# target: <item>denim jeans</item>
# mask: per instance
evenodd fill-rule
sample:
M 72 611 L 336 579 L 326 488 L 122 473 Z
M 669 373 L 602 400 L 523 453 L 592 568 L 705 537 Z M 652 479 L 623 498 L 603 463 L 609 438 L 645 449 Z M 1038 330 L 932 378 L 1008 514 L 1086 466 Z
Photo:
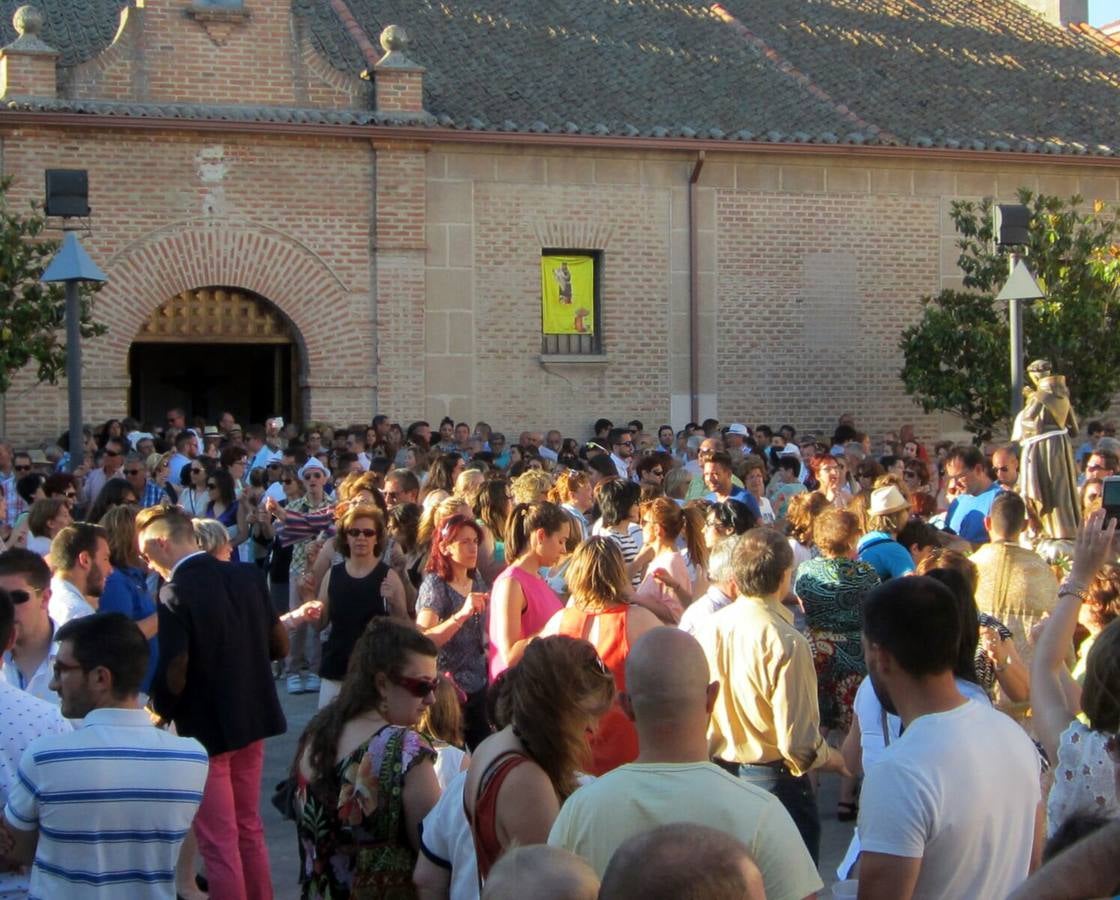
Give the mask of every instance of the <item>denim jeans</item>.
M 739 777 L 752 784 L 773 794 L 783 805 L 795 823 L 815 864 L 819 864 L 821 827 L 815 792 L 808 775 L 794 776 L 784 767 L 779 768 L 756 765 L 739 765 Z

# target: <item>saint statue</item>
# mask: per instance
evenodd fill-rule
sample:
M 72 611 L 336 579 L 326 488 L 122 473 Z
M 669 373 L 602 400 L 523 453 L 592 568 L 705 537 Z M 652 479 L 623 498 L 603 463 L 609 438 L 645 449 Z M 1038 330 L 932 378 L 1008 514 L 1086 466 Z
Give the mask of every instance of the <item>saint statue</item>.
M 1074 541 L 1080 522 L 1080 506 L 1077 487 L 1077 475 L 1071 434 L 1076 435 L 1078 428 L 1064 376 L 1052 373 L 1050 361 L 1039 360 L 1030 364 L 1027 371 L 1035 387 L 1026 391 L 1024 410 L 1016 417 L 1011 438 L 1021 446 L 1019 492 L 1026 504 L 1032 520 L 1038 525 L 1042 538 L 1054 541 Z

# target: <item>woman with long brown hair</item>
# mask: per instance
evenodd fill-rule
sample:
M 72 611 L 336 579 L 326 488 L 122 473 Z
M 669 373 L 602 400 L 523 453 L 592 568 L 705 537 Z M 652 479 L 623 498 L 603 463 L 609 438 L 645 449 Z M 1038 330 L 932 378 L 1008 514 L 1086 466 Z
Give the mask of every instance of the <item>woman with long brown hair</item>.
M 440 795 L 434 766 L 435 750 L 412 728 L 432 701 L 437 687 L 436 645 L 409 624 L 383 618 L 371 621 L 354 648 L 350 666 L 337 698 L 310 721 L 301 738 L 294 767 L 297 781 L 295 804 L 302 896 L 306 898 L 349 897 L 414 898 L 412 873 L 419 847 L 419 825 Z
M 613 676 L 617 693 L 625 692 L 625 661 L 634 642 L 647 631 L 660 626 L 661 622 L 650 610 L 630 602 L 630 585 L 622 555 L 616 543 L 608 537 L 596 536 L 579 545 L 572 556 L 567 571 L 567 581 L 571 594 L 568 606 L 554 614 L 541 632 L 542 637 L 557 634 L 588 640 L 594 646 Z M 633 724 L 616 702 L 603 717 L 591 740 L 592 762 L 586 771 L 597 776 L 635 759 L 638 752 L 637 733 Z
M 491 682 L 504 670 L 517 663 L 532 639 L 563 604 L 540 574 L 540 570 L 555 565 L 564 555 L 571 525 L 569 515 L 553 503 L 517 504 L 511 513 L 507 529 L 509 565 L 495 581 L 491 595 L 489 630 L 489 673 Z
M 600 717 L 610 708 L 615 691 L 613 678 L 590 643 L 564 636 L 553 636 L 531 642 L 517 664 L 504 675 L 497 717 L 507 724 L 481 744 L 474 753 L 464 788 L 464 807 L 473 834 L 480 878 L 484 879 L 497 859 L 512 845 L 545 844 L 562 802 L 577 788 L 577 773 L 592 764 L 588 735 L 594 732 Z
M 696 507 L 681 507 L 668 498 L 661 497 L 641 505 L 640 510 L 645 546 L 652 548 L 653 555 L 645 574 L 634 593 L 634 601 L 647 607 L 665 623 L 675 625 L 696 594 L 707 590 L 706 567 L 708 552 L 704 539 L 704 513 Z M 684 533 L 688 562 L 676 546 L 677 539 Z M 695 575 L 689 572 L 690 563 Z

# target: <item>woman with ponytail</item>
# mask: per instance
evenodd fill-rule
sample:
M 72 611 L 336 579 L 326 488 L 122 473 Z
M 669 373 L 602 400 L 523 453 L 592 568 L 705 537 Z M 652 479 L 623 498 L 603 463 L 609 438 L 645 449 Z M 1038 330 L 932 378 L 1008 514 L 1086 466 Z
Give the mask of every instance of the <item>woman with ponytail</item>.
M 634 594 L 634 601 L 648 608 L 664 622 L 673 625 L 678 623 L 685 608 L 692 603 L 696 586 L 702 592 L 707 590 L 706 564 L 708 551 L 703 537 L 704 525 L 703 513 L 697 508 L 682 508 L 668 498 L 662 497 L 642 504 L 640 509 L 644 541 L 647 546 L 652 547 L 654 555 L 648 566 L 647 572 Z M 689 561 L 677 548 L 677 540 L 684 532 Z M 692 564 L 696 575 L 695 582 L 689 571 L 688 561 Z
M 510 514 L 506 530 L 508 567 L 496 578 L 491 594 L 488 655 L 490 681 L 494 680 L 501 672 L 518 662 L 530 641 L 563 604 L 539 572 L 555 565 L 564 555 L 571 525 L 570 516 L 558 506 L 547 501 L 516 505 Z

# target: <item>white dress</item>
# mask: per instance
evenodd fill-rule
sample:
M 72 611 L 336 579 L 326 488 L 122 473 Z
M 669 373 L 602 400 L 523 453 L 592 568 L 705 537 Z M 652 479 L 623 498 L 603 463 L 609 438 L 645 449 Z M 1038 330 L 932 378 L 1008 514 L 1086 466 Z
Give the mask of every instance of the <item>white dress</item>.
M 1047 803 L 1047 835 L 1051 835 L 1074 813 L 1083 812 L 1100 814 L 1111 818 L 1120 815 L 1116 789 L 1116 766 L 1109 752 L 1108 743 L 1117 737 L 1092 730 L 1079 720 L 1074 720 L 1059 738 L 1057 763 L 1053 769 L 1053 785 Z

